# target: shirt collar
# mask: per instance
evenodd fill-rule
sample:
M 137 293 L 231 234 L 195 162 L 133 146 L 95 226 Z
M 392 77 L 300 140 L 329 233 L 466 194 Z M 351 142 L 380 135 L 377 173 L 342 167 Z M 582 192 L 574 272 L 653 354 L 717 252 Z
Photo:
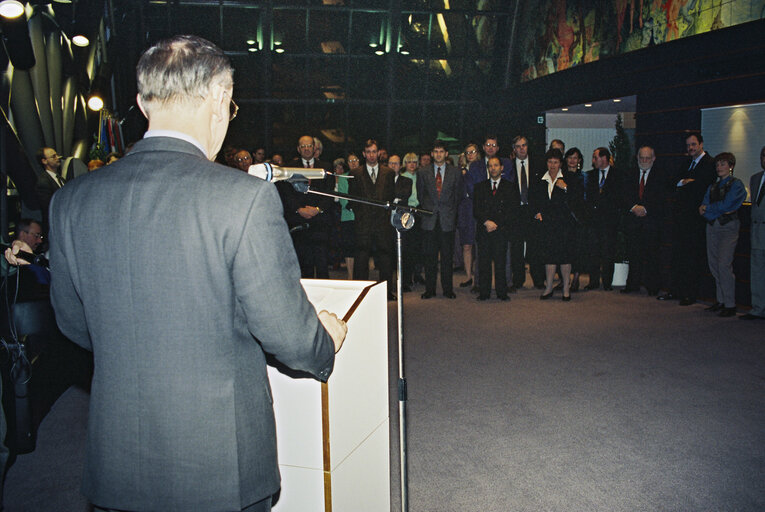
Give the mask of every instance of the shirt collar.
M 196 147 L 209 159 L 209 156 L 199 141 L 189 135 L 182 132 L 171 130 L 149 130 L 144 134 L 144 138 L 157 137 L 169 137 L 183 140 L 190 143 Z

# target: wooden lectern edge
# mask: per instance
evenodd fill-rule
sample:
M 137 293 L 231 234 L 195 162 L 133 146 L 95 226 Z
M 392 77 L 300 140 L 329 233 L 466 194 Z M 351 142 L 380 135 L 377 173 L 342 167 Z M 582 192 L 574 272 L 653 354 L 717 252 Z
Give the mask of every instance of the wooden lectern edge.
M 328 383 L 324 381 L 321 385 L 322 419 L 323 468 L 324 484 L 324 492 L 325 512 L 332 512 L 331 470 L 329 430 L 329 398 Z M 372 288 L 384 282 L 384 280 L 367 286 L 363 288 L 354 302 L 343 317 L 343 322 L 348 322 L 358 307 Z

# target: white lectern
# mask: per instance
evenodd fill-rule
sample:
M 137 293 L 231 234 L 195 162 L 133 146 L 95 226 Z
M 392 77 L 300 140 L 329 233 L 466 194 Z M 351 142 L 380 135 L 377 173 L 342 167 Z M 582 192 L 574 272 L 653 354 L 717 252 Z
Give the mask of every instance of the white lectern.
M 268 368 L 273 396 L 276 421 L 279 464 L 282 480 L 281 495 L 273 510 L 277 512 L 327 512 L 390 511 L 390 501 L 388 368 L 387 329 L 387 291 L 385 283 L 327 280 L 301 280 L 307 295 L 317 311 L 325 309 L 346 320 L 349 329 L 343 347 L 337 355 L 333 372 L 326 385 L 310 378 L 292 379 L 273 367 Z

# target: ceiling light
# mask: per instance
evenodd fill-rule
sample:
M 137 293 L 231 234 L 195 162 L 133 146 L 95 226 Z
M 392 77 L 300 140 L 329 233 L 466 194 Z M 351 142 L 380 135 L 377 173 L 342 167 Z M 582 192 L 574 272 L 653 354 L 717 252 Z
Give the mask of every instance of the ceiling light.
M 403 47 L 400 51 L 400 54 L 405 55 L 409 55 L 410 53 L 408 49 L 404 48 Z
M 252 53 L 257 52 L 257 48 L 253 47 L 249 47 L 251 48 L 248 48 L 248 51 Z
M 72 37 L 72 43 L 77 46 L 80 47 L 87 47 L 89 44 L 89 39 L 85 36 L 81 34 L 79 34 Z
M 16 18 L 20 16 L 24 13 L 24 7 L 22 3 L 16 0 L 5 0 L 0 3 L 0 16 L 1 16 L 7 19 L 12 19 Z
M 275 51 L 277 53 L 284 53 L 285 50 L 282 48 L 276 48 Z
M 589 104 L 584 104 L 584 106 L 588 108 L 593 106 L 591 105 L 593 104 L 591 104 L 587 103 Z
M 257 42 L 253 39 L 249 39 L 245 42 L 249 45 L 253 45 Z
M 384 55 L 385 52 L 382 50 L 378 50 L 374 52 L 376 53 L 374 54 L 379 55 Z
M 562 108 L 561 110 L 565 112 L 569 110 L 569 108 Z
M 94 94 L 88 99 L 87 104 L 90 109 L 97 112 L 103 109 L 104 105 L 103 99 L 98 95 Z
M 615 103 L 618 103 L 622 101 L 621 99 L 617 98 L 618 99 L 613 99 L 614 104 Z

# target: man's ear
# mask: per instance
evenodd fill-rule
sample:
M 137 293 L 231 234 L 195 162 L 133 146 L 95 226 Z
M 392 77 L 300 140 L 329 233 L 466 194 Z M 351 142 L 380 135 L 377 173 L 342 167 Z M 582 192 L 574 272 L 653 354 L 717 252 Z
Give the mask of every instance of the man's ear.
M 210 89 L 210 96 L 212 99 L 212 113 L 214 118 L 218 117 L 217 121 L 229 120 L 229 110 L 230 94 L 228 93 L 228 89 L 219 84 L 213 84 Z
M 146 109 L 141 98 L 140 94 L 136 94 L 136 102 L 140 110 L 146 119 L 150 118 L 149 117 Z

